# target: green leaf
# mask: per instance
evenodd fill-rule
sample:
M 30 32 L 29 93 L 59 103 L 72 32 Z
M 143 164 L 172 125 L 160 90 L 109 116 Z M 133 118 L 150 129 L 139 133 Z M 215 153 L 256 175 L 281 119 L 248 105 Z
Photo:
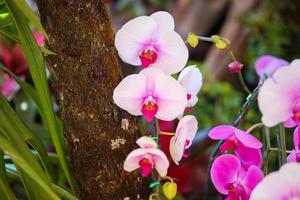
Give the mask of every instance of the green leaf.
M 21 168 L 23 172 L 35 182 L 43 191 L 39 195 L 41 199 L 57 200 L 61 199 L 51 190 L 49 183 L 46 182 L 35 169 L 32 168 L 32 163 L 29 164 L 29 160 L 24 158 L 24 154 L 17 150 L 16 145 L 12 145 L 10 141 L 2 135 L 0 137 L 0 147 L 5 153 L 5 154 L 9 155 L 16 165 L 20 168 Z M 36 190 L 39 188 L 31 188 L 31 190 L 35 189 Z M 11 132 L 6 132 L 6 134 L 11 134 Z
M 13 24 L 11 19 L 9 13 L 4 13 L 0 14 L 0 29 L 2 29 L 8 26 Z
M 4 156 L 3 151 L 0 150 L 0 193 L 4 195 L 2 195 L 1 194 L 0 199 L 7 200 L 16 200 L 16 198 L 12 191 L 11 190 L 7 181 L 6 168 L 5 170 Z
M 1 34 L 7 37 L 16 42 L 18 42 L 18 38 L 15 34 L 8 31 L 4 29 L 0 29 L 0 34 Z
M 46 32 L 41 24 L 40 20 L 39 19 L 32 11 L 25 1 L 25 0 L 6 0 L 6 4 L 9 1 L 10 3 L 15 5 L 18 10 L 19 10 L 20 14 L 24 15 L 30 22 L 32 22 L 35 27 L 42 32 L 44 36 L 48 39 L 48 36 Z
M 33 133 L 31 131 L 20 119 L 2 95 L 0 95 L 0 113 L 4 115 L 0 116 L 1 121 L 5 121 L 9 124 L 0 125 L 1 129 L 7 130 L 9 126 L 13 126 L 16 132 L 20 134 L 20 135 L 15 134 L 13 135 L 9 135 L 12 139 L 13 141 L 16 137 L 24 139 L 23 140 L 23 142 L 27 142 L 31 144 L 33 148 L 37 150 L 39 152 L 40 158 L 49 179 L 52 180 L 54 179 L 54 172 L 49 158 L 41 140 Z
M 27 62 L 29 66 L 30 71 L 41 105 L 41 109 L 45 116 L 46 121 L 45 122 L 47 125 L 54 145 L 60 160 L 61 165 L 63 169 L 67 179 L 73 191 L 75 191 L 75 183 L 70 173 L 66 159 L 63 141 L 61 140 L 62 134 L 61 130 L 58 125 L 57 120 L 52 107 L 52 102 L 49 90 L 46 76 L 45 65 L 44 59 L 42 53 L 36 43 L 29 26 L 24 16 L 22 11 L 20 9 L 19 0 L 5 0 L 6 4 L 15 23 L 15 25 L 18 31 L 21 47 L 24 53 Z

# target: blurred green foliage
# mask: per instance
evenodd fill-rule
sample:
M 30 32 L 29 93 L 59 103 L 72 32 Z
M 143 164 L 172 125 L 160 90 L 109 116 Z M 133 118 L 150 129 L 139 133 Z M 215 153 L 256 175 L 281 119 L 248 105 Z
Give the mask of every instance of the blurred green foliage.
M 259 2 L 260 4 L 258 10 L 251 11 L 241 20 L 250 32 L 248 39 L 248 47 L 246 60 L 248 66 L 254 66 L 255 61 L 260 55 L 268 54 L 285 59 L 289 61 L 300 57 L 300 25 L 299 27 L 300 17 L 299 13 L 300 7 L 300 1 L 290 0 L 263 0 Z M 253 74 L 255 74 L 254 67 L 247 71 L 247 80 L 252 84 L 256 83 L 257 79 Z

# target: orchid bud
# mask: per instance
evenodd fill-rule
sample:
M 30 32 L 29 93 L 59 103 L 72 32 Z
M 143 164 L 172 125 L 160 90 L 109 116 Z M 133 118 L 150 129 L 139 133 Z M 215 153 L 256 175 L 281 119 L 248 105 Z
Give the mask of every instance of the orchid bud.
M 199 42 L 198 36 L 197 35 L 193 33 L 189 33 L 187 38 L 187 42 L 190 46 L 194 48 L 197 47 L 197 46 Z
M 243 64 L 238 61 L 235 61 L 231 62 L 228 66 L 228 67 L 231 73 L 236 73 L 240 72 L 243 66 Z
M 224 49 L 230 45 L 231 41 L 229 39 L 221 37 L 218 35 L 215 35 L 211 36 L 212 41 L 218 49 Z

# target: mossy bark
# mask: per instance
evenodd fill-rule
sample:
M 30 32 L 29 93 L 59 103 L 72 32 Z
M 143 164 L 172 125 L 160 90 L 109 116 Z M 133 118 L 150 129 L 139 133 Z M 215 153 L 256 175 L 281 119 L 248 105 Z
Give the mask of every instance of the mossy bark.
M 50 38 L 47 44 L 48 48 L 56 52 L 58 56 L 48 56 L 47 61 L 50 69 L 53 89 L 60 106 L 64 129 L 64 134 L 67 140 L 70 159 L 73 174 L 79 186 L 79 191 L 81 199 L 134 199 L 145 198 L 149 193 L 147 185 L 148 180 L 141 179 L 138 171 L 129 174 L 123 170 L 123 163 L 129 152 L 136 148 L 135 140 L 141 135 L 137 119 L 126 112 L 121 110 L 113 103 L 112 96 L 114 88 L 121 80 L 121 73 L 114 45 L 114 35 L 110 19 L 103 0 L 37 0 L 42 22 Z

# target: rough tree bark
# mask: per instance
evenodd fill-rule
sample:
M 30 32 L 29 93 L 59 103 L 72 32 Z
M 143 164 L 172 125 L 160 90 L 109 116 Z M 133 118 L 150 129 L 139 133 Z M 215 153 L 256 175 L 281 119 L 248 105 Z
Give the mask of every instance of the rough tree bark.
M 136 147 L 135 142 L 140 135 L 137 119 L 131 116 L 126 112 L 117 108 L 112 99 L 112 94 L 115 87 L 121 80 L 121 74 L 114 45 L 114 35 L 109 17 L 103 0 L 37 0 L 42 22 L 49 35 L 48 47 L 59 55 L 57 56 L 49 56 L 47 59 L 51 73 L 53 89 L 60 106 L 64 129 L 64 134 L 67 140 L 72 171 L 79 186 L 79 191 L 81 199 L 135 199 L 144 198 L 148 193 L 147 180 L 140 178 L 139 172 L 127 173 L 123 170 L 123 163 L 128 153 Z

